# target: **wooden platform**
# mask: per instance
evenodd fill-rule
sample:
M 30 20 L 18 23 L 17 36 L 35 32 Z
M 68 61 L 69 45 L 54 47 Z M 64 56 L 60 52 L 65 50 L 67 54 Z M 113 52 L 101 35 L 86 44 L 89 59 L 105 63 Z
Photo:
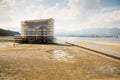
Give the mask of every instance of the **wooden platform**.
M 54 37 L 52 36 L 23 36 L 25 37 L 21 36 L 16 36 L 15 38 L 15 42 L 22 43 L 54 43 Z

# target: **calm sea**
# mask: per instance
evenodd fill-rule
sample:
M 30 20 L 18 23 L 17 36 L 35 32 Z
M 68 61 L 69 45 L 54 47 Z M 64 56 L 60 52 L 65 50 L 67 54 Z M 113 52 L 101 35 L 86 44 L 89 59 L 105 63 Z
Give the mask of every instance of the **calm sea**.
M 118 43 L 119 42 L 120 44 L 120 38 L 99 38 L 85 37 L 56 37 L 57 40 L 64 41 L 74 42 L 77 41 L 103 41 L 110 42 L 114 42 Z

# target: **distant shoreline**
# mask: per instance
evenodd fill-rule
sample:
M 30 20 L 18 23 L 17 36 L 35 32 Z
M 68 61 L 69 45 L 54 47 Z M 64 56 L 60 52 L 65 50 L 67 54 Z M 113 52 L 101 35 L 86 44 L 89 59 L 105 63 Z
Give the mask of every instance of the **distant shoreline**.
M 56 37 L 84 37 L 97 38 L 120 38 L 120 35 L 59 35 Z
M 58 40 L 72 42 L 85 41 L 100 41 L 109 42 L 118 43 L 116 42 L 120 43 L 120 38 L 110 37 L 77 37 L 73 36 L 75 37 L 65 36 L 59 36 L 55 38 Z
M 0 36 L 0 41 L 5 42 L 11 41 L 9 42 L 14 41 L 14 36 Z
M 90 41 L 88 40 L 92 41 L 90 40 L 95 41 L 105 41 L 116 42 L 120 42 L 120 37 L 100 37 L 86 36 L 54 36 L 54 38 L 58 40 L 69 41 L 76 41 L 74 42 L 79 41 Z M 14 37 L 15 36 L 0 36 L 0 41 L 3 42 L 10 42 L 8 41 L 13 42 L 15 40 Z

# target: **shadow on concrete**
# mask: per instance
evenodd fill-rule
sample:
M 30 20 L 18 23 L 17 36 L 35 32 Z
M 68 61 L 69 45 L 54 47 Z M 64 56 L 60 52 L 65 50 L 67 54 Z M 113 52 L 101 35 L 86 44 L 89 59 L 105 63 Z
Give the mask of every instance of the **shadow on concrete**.
M 53 45 L 64 46 L 73 46 L 69 44 L 68 44 L 56 43 L 52 44 Z
M 40 44 L 36 43 L 20 43 L 23 44 L 30 44 L 35 45 L 33 44 L 44 45 L 50 45 L 63 46 L 74 46 L 69 44 L 63 43 L 38 43 Z

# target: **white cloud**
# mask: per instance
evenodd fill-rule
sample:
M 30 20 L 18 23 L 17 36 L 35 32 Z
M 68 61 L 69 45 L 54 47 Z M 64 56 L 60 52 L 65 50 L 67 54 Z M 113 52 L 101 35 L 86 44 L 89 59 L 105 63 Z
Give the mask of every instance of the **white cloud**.
M 2 15 L 0 15 L 0 27 L 3 28 L 15 30 L 19 30 L 20 28 L 20 21 L 29 19 L 33 19 L 46 18 L 53 17 L 55 20 L 55 32 L 68 32 L 77 30 L 85 28 L 98 27 L 120 27 L 120 10 L 104 9 L 103 10 L 99 4 L 99 1 L 101 0 L 68 0 L 67 6 L 63 7 L 60 6 L 58 2 L 57 2 L 52 6 L 47 7 L 46 5 L 42 3 L 42 0 L 4 0 L 0 2 L 0 6 L 3 6 L 1 7 L 0 8 L 0 13 L 1 11 Z M 15 27 L 10 27 L 13 26 Z
M 89 18 L 89 22 L 88 20 L 86 27 L 90 28 L 92 26 L 98 28 L 102 27 L 109 28 L 115 27 L 120 28 L 120 17 L 119 13 L 120 15 L 120 10 L 114 10 L 116 11 L 106 12 L 102 12 L 95 15 Z

